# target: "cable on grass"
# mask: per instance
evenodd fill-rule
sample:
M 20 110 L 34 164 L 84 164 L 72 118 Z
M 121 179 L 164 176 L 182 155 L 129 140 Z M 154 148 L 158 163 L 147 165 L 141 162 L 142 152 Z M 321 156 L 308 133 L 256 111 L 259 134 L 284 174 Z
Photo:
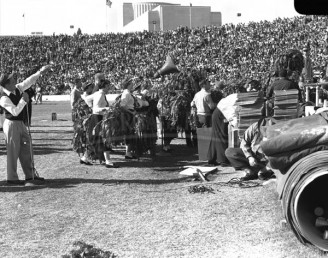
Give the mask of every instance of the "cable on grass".
M 208 188 L 208 186 L 200 185 L 193 185 L 195 186 L 190 186 L 188 190 L 190 194 L 191 193 L 202 193 L 202 194 L 206 192 L 215 194 L 214 190 L 213 188 L 209 186 Z
M 213 182 L 213 184 L 216 184 L 222 186 L 236 187 L 245 188 L 249 188 L 261 186 L 261 183 L 252 181 L 243 181 L 239 179 L 241 178 L 233 178 L 226 182 Z
M 187 185 L 182 186 L 169 189 L 162 190 L 142 191 L 143 192 L 158 192 L 180 190 L 184 188 L 188 188 L 189 193 L 206 193 L 204 192 L 216 194 L 215 193 L 215 191 L 219 191 L 217 188 L 217 190 L 210 186 L 209 185 L 227 186 L 230 187 L 251 188 L 256 187 L 263 186 L 260 182 L 250 181 L 243 181 L 239 179 L 241 178 L 233 178 L 226 182 L 208 181 L 202 182 L 197 184 Z M 109 186 L 113 186 L 116 184 L 105 184 Z
M 249 188 L 261 186 L 261 184 L 257 182 L 251 181 L 243 181 L 239 179 L 241 178 L 233 178 L 226 182 L 205 182 L 197 185 L 189 186 L 188 190 L 190 194 L 191 193 L 202 193 L 206 192 L 211 193 L 215 193 L 215 190 L 210 186 L 204 186 L 206 185 L 213 184 L 211 185 L 227 186 L 232 187 Z

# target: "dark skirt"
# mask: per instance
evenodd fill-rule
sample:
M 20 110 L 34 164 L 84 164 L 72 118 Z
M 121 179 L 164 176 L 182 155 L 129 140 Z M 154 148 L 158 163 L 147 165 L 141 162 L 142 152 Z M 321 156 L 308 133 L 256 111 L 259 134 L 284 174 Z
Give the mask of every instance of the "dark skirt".
M 166 119 L 167 118 L 162 117 L 163 135 L 164 145 L 169 145 L 174 138 L 177 138 L 177 131 L 176 127 L 171 125 L 172 122 L 171 121 Z
M 211 163 L 217 162 L 220 163 L 228 163 L 228 161 L 225 155 L 225 151 L 228 147 L 228 123 L 223 121 L 225 118 L 221 111 L 217 108 L 213 111 L 212 118 L 212 131 L 210 143 L 207 158 L 208 156 L 208 162 Z
M 124 113 L 125 125 L 126 125 L 124 129 L 123 129 L 125 133 L 124 138 L 124 142 L 126 145 L 134 143 L 136 139 L 135 130 L 134 132 L 135 120 L 135 116 L 132 114 L 128 112 L 126 112 Z

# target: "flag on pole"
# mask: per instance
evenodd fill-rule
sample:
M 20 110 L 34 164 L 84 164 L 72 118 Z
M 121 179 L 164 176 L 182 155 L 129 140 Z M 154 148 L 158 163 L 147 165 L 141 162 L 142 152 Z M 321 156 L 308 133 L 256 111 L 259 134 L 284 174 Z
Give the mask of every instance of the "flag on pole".
M 106 5 L 110 7 L 108 8 L 111 8 L 112 2 L 110 0 L 106 0 Z

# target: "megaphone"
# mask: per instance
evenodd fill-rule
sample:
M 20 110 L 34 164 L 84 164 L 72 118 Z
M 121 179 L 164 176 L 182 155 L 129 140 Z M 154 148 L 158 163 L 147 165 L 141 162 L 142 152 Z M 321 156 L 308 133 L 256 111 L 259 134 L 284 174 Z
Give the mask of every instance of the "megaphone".
M 154 78 L 157 78 L 164 75 L 172 73 L 176 73 L 179 72 L 179 71 L 173 61 L 170 55 L 168 55 L 166 59 L 165 64 L 154 74 Z

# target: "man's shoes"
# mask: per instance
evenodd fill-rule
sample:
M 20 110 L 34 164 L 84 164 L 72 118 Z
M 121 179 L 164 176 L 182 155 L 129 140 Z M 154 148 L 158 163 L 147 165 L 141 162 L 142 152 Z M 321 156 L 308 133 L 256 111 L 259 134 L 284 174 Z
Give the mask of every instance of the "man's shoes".
M 224 167 L 229 167 L 230 165 L 226 163 L 222 162 L 223 163 L 218 163 L 219 166 Z
M 258 174 L 258 178 L 263 181 L 268 180 L 272 178 L 276 178 L 276 177 L 274 173 L 271 169 L 263 169 L 261 170 L 260 170 Z
M 119 168 L 119 166 L 117 164 L 113 163 L 111 164 L 105 164 L 105 167 L 108 168 Z
M 208 161 L 208 165 L 216 166 L 220 165 L 218 162 L 214 161 Z
M 32 180 L 25 182 L 25 186 L 38 186 L 43 185 L 46 183 L 44 181 Z
M 254 180 L 258 179 L 258 174 L 255 172 L 249 169 L 245 169 L 246 174 L 244 174 L 246 175 L 242 177 L 241 176 L 240 181 L 245 181 Z
M 35 176 L 33 180 L 33 178 L 26 179 L 25 182 L 25 186 L 35 186 L 44 185 L 45 183 L 45 179 L 41 177 L 37 176 Z
M 37 176 L 34 176 L 34 178 L 29 178 L 24 180 L 27 181 L 36 180 L 39 181 L 45 181 L 45 178 Z
M 169 145 L 165 145 L 162 150 L 165 152 L 170 153 L 172 150 L 170 146 Z
M 137 157 L 133 155 L 132 156 L 126 155 L 125 154 L 125 159 L 131 160 L 132 159 L 137 159 Z
M 92 163 L 88 161 L 83 161 L 81 158 L 80 160 L 80 164 L 89 165 L 94 165 Z
M 7 184 L 9 185 L 16 186 L 22 186 L 26 183 L 24 181 L 20 180 L 7 180 Z

